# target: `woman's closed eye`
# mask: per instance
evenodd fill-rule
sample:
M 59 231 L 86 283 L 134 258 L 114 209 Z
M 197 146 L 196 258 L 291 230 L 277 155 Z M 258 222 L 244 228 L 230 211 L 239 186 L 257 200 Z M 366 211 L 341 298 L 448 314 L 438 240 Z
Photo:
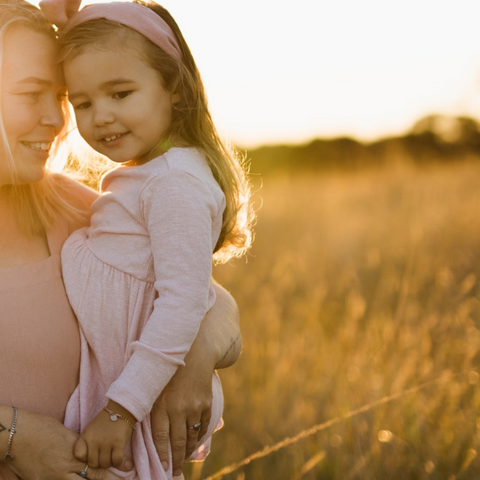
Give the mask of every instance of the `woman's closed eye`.
M 75 111 L 76 110 L 83 110 L 87 109 L 91 106 L 91 102 L 87 102 L 87 101 L 75 105 L 75 104 L 72 105 Z
M 31 92 L 25 92 L 21 94 L 31 99 L 37 101 L 39 98 L 42 93 L 42 91 L 29 91 Z

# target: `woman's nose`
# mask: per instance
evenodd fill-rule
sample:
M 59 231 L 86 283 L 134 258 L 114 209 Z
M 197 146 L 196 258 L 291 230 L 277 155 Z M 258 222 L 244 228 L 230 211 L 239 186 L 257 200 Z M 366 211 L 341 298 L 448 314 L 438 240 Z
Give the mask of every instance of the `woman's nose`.
M 45 126 L 53 128 L 53 129 L 58 132 L 64 127 L 65 121 L 64 115 L 61 106 L 55 98 L 55 101 L 49 102 L 49 104 L 45 106 L 45 110 L 41 119 L 41 125 Z

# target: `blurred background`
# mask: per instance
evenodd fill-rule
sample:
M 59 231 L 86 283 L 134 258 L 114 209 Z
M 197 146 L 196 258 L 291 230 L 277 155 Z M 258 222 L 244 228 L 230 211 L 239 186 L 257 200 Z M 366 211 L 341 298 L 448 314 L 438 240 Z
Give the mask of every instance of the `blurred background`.
M 317 137 L 353 136 L 362 140 L 372 140 L 405 132 L 419 119 L 432 113 L 455 115 L 478 115 L 480 104 L 480 32 L 478 28 L 480 6 L 476 0 L 460 0 L 456 2 L 445 0 L 407 0 L 396 4 L 379 0 L 339 0 L 332 2 L 321 0 L 299 0 L 295 3 L 284 0 L 245 0 L 241 2 L 177 0 L 165 0 L 164 4 L 178 21 L 198 63 L 206 84 L 212 110 L 219 127 L 235 144 L 249 148 L 270 143 L 301 143 Z
M 480 3 L 476 0 L 333 1 L 313 0 L 281 1 L 165 0 L 191 47 L 204 78 L 214 118 L 221 132 L 249 158 L 258 218 L 255 243 L 248 258 L 215 267 L 214 277 L 234 294 L 240 308 L 244 345 L 243 355 L 233 368 L 220 372 L 225 392 L 225 427 L 214 436 L 213 449 L 205 463 L 187 467 L 189 480 L 223 478 L 227 480 L 480 479 L 480 397 L 478 368 L 480 357 L 480 102 Z M 221 469 L 326 422 L 309 435 L 224 474 Z

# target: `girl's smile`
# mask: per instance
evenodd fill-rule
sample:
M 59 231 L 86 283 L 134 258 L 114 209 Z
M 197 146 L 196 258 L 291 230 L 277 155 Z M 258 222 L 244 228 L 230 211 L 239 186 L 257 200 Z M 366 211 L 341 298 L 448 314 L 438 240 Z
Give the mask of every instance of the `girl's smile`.
M 103 144 L 104 148 L 108 149 L 112 149 L 121 146 L 124 142 L 125 139 L 128 134 L 128 132 L 124 132 L 126 133 L 116 133 L 103 135 L 99 138 L 99 142 Z M 109 156 L 109 154 L 106 155 Z
M 178 95 L 169 93 L 163 86 L 163 81 L 159 73 L 147 65 L 134 50 L 115 49 L 87 51 L 66 62 L 64 68 L 70 100 L 74 108 L 77 122 L 80 133 L 92 148 L 116 162 L 123 163 L 133 160 L 137 163 L 143 163 L 163 153 L 160 144 L 168 136 L 172 112 L 172 106 L 178 99 Z
M 128 133 L 116 134 L 103 138 L 102 140 L 108 144 L 109 144 L 115 140 L 122 138 L 129 133 L 127 132 Z

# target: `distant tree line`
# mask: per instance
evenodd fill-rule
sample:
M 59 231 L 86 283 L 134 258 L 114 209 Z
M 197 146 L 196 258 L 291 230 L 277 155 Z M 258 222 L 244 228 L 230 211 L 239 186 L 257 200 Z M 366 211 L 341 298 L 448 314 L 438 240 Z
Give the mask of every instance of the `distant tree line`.
M 472 118 L 462 117 L 449 117 L 438 115 L 431 115 L 420 120 L 403 136 L 385 138 L 369 143 L 360 142 L 352 138 L 344 137 L 329 139 L 316 139 L 305 145 L 283 145 L 265 146 L 247 151 L 247 157 L 251 163 L 251 172 L 264 174 L 299 171 L 326 170 L 358 170 L 370 167 L 386 166 L 396 162 L 407 162 L 417 165 L 427 165 L 436 162 L 451 162 L 469 159 L 480 160 L 480 123 Z

